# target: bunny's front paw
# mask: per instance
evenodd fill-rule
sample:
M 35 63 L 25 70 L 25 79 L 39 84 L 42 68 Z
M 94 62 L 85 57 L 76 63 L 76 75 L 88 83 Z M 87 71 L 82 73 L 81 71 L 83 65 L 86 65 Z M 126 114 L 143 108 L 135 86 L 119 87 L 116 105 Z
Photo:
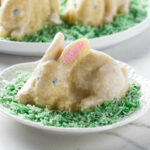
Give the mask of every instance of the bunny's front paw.
M 15 29 L 17 30 L 13 30 L 11 33 L 11 38 L 17 40 L 21 40 L 24 36 L 25 35 L 24 30 L 20 29 Z
M 82 100 L 80 104 L 80 108 L 85 109 L 92 109 L 95 107 L 93 106 L 102 105 L 104 102 L 105 101 L 101 99 L 96 96 L 90 96 Z
M 104 19 L 104 23 L 108 24 L 109 23 L 113 21 L 113 16 L 107 15 L 106 15 Z

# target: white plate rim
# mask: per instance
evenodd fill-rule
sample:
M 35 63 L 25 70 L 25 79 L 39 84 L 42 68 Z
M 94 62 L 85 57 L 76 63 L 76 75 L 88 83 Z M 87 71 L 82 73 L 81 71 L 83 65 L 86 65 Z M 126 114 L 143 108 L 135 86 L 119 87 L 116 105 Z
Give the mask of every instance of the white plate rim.
M 143 105 L 142 108 L 141 108 L 133 114 L 128 117 L 125 118 L 118 122 L 111 125 L 101 126 L 103 127 L 87 128 L 69 128 L 45 126 L 40 123 L 38 123 L 28 120 L 25 119 L 20 116 L 14 115 L 10 113 L 10 110 L 2 106 L 2 104 L 0 104 L 0 111 L 6 115 L 23 124 L 33 127 L 51 132 L 67 134 L 82 134 L 89 133 L 100 132 L 108 130 L 117 128 L 130 123 L 136 120 L 145 114 L 148 110 L 150 106 L 150 100 L 149 102 L 150 96 L 150 92 L 149 94 L 150 86 L 150 81 L 135 73 L 134 69 L 133 69 L 128 65 L 124 63 L 120 62 L 119 62 L 120 64 L 125 66 L 130 73 L 129 72 L 129 77 L 131 77 L 137 80 L 142 85 L 144 93 L 142 94 L 144 95 L 142 99 L 142 101 L 143 99 L 145 104 L 141 104 Z M 39 63 L 37 62 L 31 62 L 29 63 L 24 63 L 15 65 L 10 67 L 6 69 L 1 73 L 0 74 L 0 84 L 1 88 L 4 84 L 3 84 L 7 79 L 8 74 L 10 74 L 15 71 L 21 71 L 22 69 L 25 71 L 30 71 Z M 9 78 L 8 80 L 10 80 Z

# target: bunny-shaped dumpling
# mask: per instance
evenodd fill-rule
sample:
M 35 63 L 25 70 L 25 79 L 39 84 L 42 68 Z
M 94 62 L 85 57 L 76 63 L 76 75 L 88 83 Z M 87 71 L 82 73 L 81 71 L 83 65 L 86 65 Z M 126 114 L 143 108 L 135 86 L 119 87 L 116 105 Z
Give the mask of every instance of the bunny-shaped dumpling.
M 125 95 L 129 88 L 129 83 L 126 71 L 124 67 L 118 65 L 116 61 L 112 58 L 104 53 L 95 51 L 90 49 L 89 43 L 87 39 L 80 39 L 74 42 L 68 46 L 64 49 L 64 37 L 62 33 L 58 33 L 50 47 L 44 56 L 39 63 L 34 72 L 32 76 L 18 93 L 16 99 L 20 101 L 25 104 L 34 104 L 43 107 L 47 106 L 51 109 L 57 109 L 63 111 L 63 110 L 80 111 L 81 109 L 88 108 L 92 109 L 94 106 L 103 104 L 107 100 L 112 100 L 115 98 L 120 98 Z
M 58 0 L 1 0 L 2 4 L 0 10 L 0 36 L 3 37 L 10 37 L 13 39 L 19 40 L 23 38 L 24 36 L 32 34 L 37 32 L 38 30 L 42 29 L 46 21 L 51 21 L 55 23 L 60 23 L 59 14 L 59 7 Z
M 68 0 L 67 4 L 67 8 L 65 13 L 64 14 L 64 18 L 71 24 L 81 24 L 93 26 L 98 26 L 104 23 L 108 23 L 112 22 L 114 18 L 117 13 L 126 13 L 128 12 L 129 4 L 130 0 Z

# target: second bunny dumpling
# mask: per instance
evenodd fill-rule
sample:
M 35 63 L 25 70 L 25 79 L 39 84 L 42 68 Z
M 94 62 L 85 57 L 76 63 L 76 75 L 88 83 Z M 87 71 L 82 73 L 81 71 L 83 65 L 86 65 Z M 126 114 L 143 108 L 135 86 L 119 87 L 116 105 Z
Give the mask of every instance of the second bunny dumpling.
M 92 109 L 94 106 L 103 104 L 105 101 L 123 97 L 129 89 L 129 83 L 127 73 L 125 67 L 121 66 L 112 58 L 104 53 L 91 50 L 88 39 L 80 39 L 72 43 L 64 49 L 64 37 L 62 33 L 58 33 L 55 38 L 53 42 L 35 69 L 32 76 L 18 93 L 16 99 L 20 101 L 24 104 L 34 104 L 43 107 L 47 106 L 51 109 L 57 109 L 62 111 L 67 110 L 75 111 L 79 111 L 82 109 L 88 108 Z
M 59 5 L 58 0 L 0 0 L 1 4 L 0 13 L 0 37 L 9 37 L 16 40 L 21 40 L 24 36 L 33 34 L 42 29 L 45 24 L 47 21 L 51 21 L 57 24 L 61 22 L 60 20 L 59 13 Z
M 114 18 L 117 13 L 127 13 L 129 8 L 129 4 L 130 0 L 68 0 L 67 4 L 67 8 L 65 13 L 64 14 L 64 18 L 71 24 L 80 24 L 94 26 L 98 26 L 104 23 L 108 23 L 112 22 Z

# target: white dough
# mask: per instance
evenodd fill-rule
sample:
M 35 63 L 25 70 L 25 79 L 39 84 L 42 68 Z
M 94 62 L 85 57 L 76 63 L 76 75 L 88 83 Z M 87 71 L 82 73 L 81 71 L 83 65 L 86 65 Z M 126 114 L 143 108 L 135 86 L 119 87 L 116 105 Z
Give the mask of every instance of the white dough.
M 59 5 L 58 0 L 1 0 L 2 4 L 0 10 L 0 36 L 3 37 L 10 37 L 13 39 L 19 40 L 23 38 L 24 36 L 29 35 L 35 33 L 39 30 L 43 28 L 43 27 L 47 21 L 51 21 L 57 24 L 61 22 L 59 16 Z
M 129 4 L 130 0 L 68 0 L 67 4 L 67 8 L 65 13 L 64 14 L 65 19 L 71 24 L 81 24 L 93 26 L 98 26 L 104 23 L 108 23 L 112 22 L 114 18 L 117 13 L 127 13 L 129 8 Z
M 62 33 L 58 33 L 55 38 L 53 42 L 35 69 L 32 76 L 18 93 L 16 99 L 20 101 L 25 104 L 34 104 L 43 107 L 47 106 L 51 109 L 57 109 L 62 111 L 64 110 L 79 111 L 83 108 L 93 108 L 94 106 L 103 104 L 107 100 L 112 100 L 115 98 L 120 98 L 124 96 L 129 89 L 129 83 L 127 74 L 126 70 L 123 66 L 119 66 L 115 60 L 109 56 L 101 52 L 98 52 L 91 50 L 88 39 L 80 39 L 76 41 L 64 48 L 64 37 Z

